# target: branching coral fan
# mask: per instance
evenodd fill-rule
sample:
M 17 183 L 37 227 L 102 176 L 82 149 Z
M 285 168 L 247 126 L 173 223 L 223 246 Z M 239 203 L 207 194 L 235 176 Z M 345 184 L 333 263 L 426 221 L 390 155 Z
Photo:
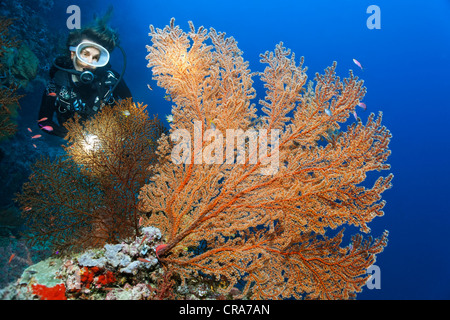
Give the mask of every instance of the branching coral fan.
M 148 167 L 156 161 L 155 151 L 158 139 L 165 129 L 158 118 L 150 119 L 146 111 L 146 105 L 134 104 L 130 99 L 119 102 L 111 108 L 104 108 L 93 118 L 82 124 L 78 117 L 65 124 L 68 129 L 68 138 L 67 157 L 59 157 L 53 160 L 44 157 L 32 166 L 30 181 L 24 184 L 22 193 L 17 195 L 17 200 L 20 204 L 29 228 L 28 236 L 32 244 L 48 244 L 56 252 L 70 251 L 93 247 L 99 247 L 106 243 L 113 243 L 138 233 L 138 219 L 137 198 L 139 190 L 146 182 L 152 173 Z
M 234 38 L 200 27 L 197 31 L 190 22 L 190 32 L 184 32 L 172 22 L 162 30 L 150 26 L 152 41 L 147 59 L 159 86 L 165 88 L 175 104 L 172 109 L 171 137 L 178 143 L 173 149 L 167 136 L 161 138 L 158 153 L 167 160 L 152 166 L 155 176 L 140 190 L 141 209 L 149 213 L 144 223 L 161 228 L 167 244 L 159 249 L 160 260 L 184 279 L 204 273 L 230 283 L 224 291 L 229 292 L 240 278 L 246 283 L 242 293 L 259 299 L 299 298 L 346 299 L 360 292 L 367 279 L 366 269 L 375 262 L 375 257 L 387 245 L 387 230 L 378 240 L 355 235 L 349 247 L 340 247 L 343 231 L 332 237 L 325 236 L 325 231 L 352 224 L 368 234 L 370 220 L 384 214 L 381 194 L 391 186 L 392 175 L 379 178 L 371 189 L 361 186 L 369 171 L 390 169 L 385 162 L 390 153 L 388 145 L 392 134 L 381 124 L 381 112 L 377 119 L 372 113 L 365 125 L 359 121 L 349 126 L 345 132 L 336 133 L 365 95 L 364 83 L 350 71 L 349 77 L 342 80 L 335 74 L 336 62 L 308 85 L 303 60 L 297 65 L 293 54 L 279 43 L 273 51 L 261 55 L 261 62 L 267 65 L 261 77 L 266 90 L 266 99 L 261 101 L 263 115 L 257 119 L 256 108 L 250 101 L 255 95 L 251 73 Z M 230 129 L 235 129 L 235 139 L 246 142 L 245 149 L 240 149 L 229 140 Z M 206 245 L 200 253 L 193 250 L 202 240 Z M 329 143 L 318 143 L 322 137 L 328 137 Z M 258 140 L 258 151 L 250 145 Z

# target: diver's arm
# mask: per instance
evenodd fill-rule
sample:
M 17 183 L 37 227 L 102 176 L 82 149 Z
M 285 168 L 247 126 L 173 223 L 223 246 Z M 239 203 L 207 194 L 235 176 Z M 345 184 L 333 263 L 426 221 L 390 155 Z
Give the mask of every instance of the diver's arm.
M 45 90 L 41 101 L 41 105 L 39 110 L 38 119 L 39 120 L 46 118 L 47 119 L 37 122 L 41 130 L 49 134 L 57 136 L 64 138 L 68 131 L 65 127 L 60 126 L 55 122 L 53 120 L 53 116 L 55 112 L 55 107 L 56 97 L 47 95 Z M 46 127 L 44 126 L 49 126 L 53 128 L 53 130 L 49 131 L 41 128 Z

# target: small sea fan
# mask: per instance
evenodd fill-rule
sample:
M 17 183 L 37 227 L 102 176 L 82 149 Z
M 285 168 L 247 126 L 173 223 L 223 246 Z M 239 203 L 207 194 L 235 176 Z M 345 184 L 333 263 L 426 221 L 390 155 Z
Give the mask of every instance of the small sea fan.
M 113 243 L 138 233 L 139 212 L 137 206 L 138 191 L 147 181 L 151 165 L 157 161 L 156 142 L 165 129 L 157 118 L 150 119 L 143 104 L 134 104 L 129 98 L 109 108 L 105 108 L 91 119 L 81 124 L 78 117 L 67 122 L 69 144 L 66 148 L 67 156 L 54 159 L 42 158 L 32 166 L 32 173 L 28 182 L 24 184 L 22 193 L 16 196 L 29 227 L 28 239 L 34 244 L 43 244 L 61 252 L 101 246 L 105 243 Z

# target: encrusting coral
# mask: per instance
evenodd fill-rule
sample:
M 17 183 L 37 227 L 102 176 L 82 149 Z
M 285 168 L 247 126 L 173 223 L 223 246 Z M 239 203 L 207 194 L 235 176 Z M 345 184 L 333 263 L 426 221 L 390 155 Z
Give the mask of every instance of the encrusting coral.
M 49 258 L 27 268 L 19 279 L 13 283 L 0 290 L 0 299 L 12 300 L 155 300 L 176 299 L 191 300 L 232 298 L 232 296 L 225 297 L 216 291 L 221 284 L 210 280 L 201 282 L 192 280 L 186 285 L 181 286 L 176 283 L 171 272 L 161 268 L 156 257 L 155 249 L 160 241 L 161 233 L 157 228 L 145 227 L 140 230 L 141 236 L 128 238 L 116 244 L 105 244 L 102 248 L 92 249 L 81 253 L 68 256 Z
M 349 77 L 342 80 L 336 75 L 336 63 L 308 84 L 302 57 L 298 66 L 293 55 L 280 42 L 273 51 L 261 55 L 261 62 L 267 65 L 261 76 L 266 92 L 266 98 L 260 101 L 263 115 L 258 118 L 255 106 L 250 101 L 256 96 L 251 73 L 234 38 L 200 27 L 197 31 L 191 22 L 188 34 L 175 25 L 173 20 L 162 30 L 150 26 L 152 42 L 147 58 L 158 85 L 165 89 L 173 101 L 171 132 L 172 140 L 178 143 L 173 147 L 167 135 L 160 139 L 158 154 L 165 160 L 152 166 L 151 182 L 142 188 L 139 196 L 141 209 L 147 213 L 143 224 L 160 228 L 167 244 L 158 251 L 161 262 L 184 279 L 203 274 L 228 281 L 229 286 L 223 292 L 230 292 L 241 278 L 246 284 L 241 295 L 251 294 L 252 298 L 263 299 L 297 298 L 344 299 L 353 297 L 360 291 L 368 278 L 366 271 L 387 244 L 387 231 L 378 239 L 364 239 L 362 235 L 354 235 L 350 246 L 342 247 L 343 229 L 330 238 L 326 232 L 347 225 L 354 225 L 367 234 L 370 230 L 367 223 L 384 214 L 381 194 L 391 187 L 392 174 L 378 179 L 371 189 L 362 185 L 368 172 L 390 169 L 386 161 L 390 153 L 388 146 L 392 134 L 381 124 L 381 113 L 377 118 L 371 113 L 365 125 L 359 120 L 335 135 L 364 96 L 363 82 L 350 71 Z M 319 141 L 324 137 L 332 137 L 327 144 Z M 246 146 L 234 146 L 235 138 Z M 201 250 L 193 250 L 201 242 L 205 244 Z M 235 133 L 230 143 L 229 133 Z

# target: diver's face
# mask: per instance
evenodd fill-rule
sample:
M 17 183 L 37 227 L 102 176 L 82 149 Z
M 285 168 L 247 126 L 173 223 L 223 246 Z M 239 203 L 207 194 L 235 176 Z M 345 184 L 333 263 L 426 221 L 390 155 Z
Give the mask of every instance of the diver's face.
M 87 64 L 82 62 L 84 61 L 88 63 L 98 62 L 98 61 L 100 57 L 100 52 L 97 48 L 91 47 L 86 47 L 80 52 L 80 56 L 84 60 L 82 61 L 76 57 L 76 55 L 74 51 L 71 52 L 71 58 L 73 62 L 74 66 L 74 68 L 78 71 L 82 71 L 88 69 L 95 70 L 96 68 L 97 67 L 93 66 Z

